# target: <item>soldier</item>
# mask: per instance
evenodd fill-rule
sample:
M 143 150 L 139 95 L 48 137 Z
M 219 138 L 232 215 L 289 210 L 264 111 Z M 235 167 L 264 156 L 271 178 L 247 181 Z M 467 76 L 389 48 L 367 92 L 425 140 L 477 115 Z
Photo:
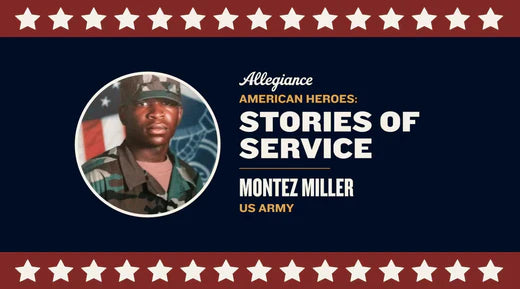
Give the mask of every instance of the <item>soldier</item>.
M 202 183 L 198 173 L 186 163 L 174 155 L 169 148 L 170 141 L 182 117 L 183 111 L 179 81 L 151 74 L 127 77 L 120 82 L 121 105 L 119 109 L 119 117 L 122 123 L 126 128 L 126 138 L 120 146 L 111 149 L 98 156 L 91 159 L 82 166 L 82 170 L 93 189 L 103 198 L 113 205 L 126 211 L 141 214 L 155 214 L 175 209 L 191 199 L 201 190 Z

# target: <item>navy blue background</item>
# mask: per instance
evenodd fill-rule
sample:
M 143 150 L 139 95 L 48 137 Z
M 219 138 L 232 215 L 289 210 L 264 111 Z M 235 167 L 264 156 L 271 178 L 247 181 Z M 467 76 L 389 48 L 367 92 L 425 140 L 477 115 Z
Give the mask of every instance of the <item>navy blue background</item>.
M 516 251 L 520 250 L 518 197 L 518 76 L 520 39 L 308 39 L 1 39 L 4 56 L 2 93 L 3 151 L 3 185 L 0 214 L 4 231 L 0 250 L 7 251 Z M 95 197 L 84 183 L 75 160 L 74 138 L 77 122 L 84 107 L 99 88 L 119 76 L 138 71 L 158 71 L 179 77 L 199 91 L 212 107 L 220 127 L 222 148 L 217 172 L 207 190 L 191 205 L 177 213 L 160 218 L 144 219 L 124 215 L 106 206 Z M 382 133 L 375 122 L 371 132 L 356 136 L 373 137 L 372 160 L 333 160 L 249 161 L 239 158 L 239 140 L 250 135 L 239 131 L 239 116 L 244 110 L 313 111 L 338 110 L 366 110 L 376 116 L 385 111 L 421 111 L 421 116 L 411 133 Z M 257 177 L 352 177 L 355 182 L 355 198 L 278 199 L 249 200 L 239 198 L 238 178 Z M 355 105 L 245 105 L 237 103 L 242 93 L 267 93 L 269 89 L 239 87 L 238 82 L 252 71 L 266 71 L 273 76 L 282 74 L 314 77 L 314 86 L 305 88 L 279 88 L 277 93 L 354 93 L 360 101 Z M 241 214 L 238 203 L 259 202 L 295 202 L 292 214 Z M 237 169 L 246 166 L 331 166 L 331 171 L 299 172 L 244 172 Z M 319 134 L 274 134 L 275 137 L 326 137 Z M 258 133 L 252 137 L 272 135 Z

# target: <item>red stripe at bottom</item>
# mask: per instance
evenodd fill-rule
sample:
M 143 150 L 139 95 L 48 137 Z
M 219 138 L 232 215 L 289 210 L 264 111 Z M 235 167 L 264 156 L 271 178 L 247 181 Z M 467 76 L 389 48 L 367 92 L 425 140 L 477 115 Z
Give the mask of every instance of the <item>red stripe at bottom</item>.
M 50 288 L 135 288 L 282 288 L 365 288 L 370 287 L 405 288 L 516 288 L 520 282 L 520 253 L 485 252 L 471 253 L 466 252 L 434 253 L 429 252 L 401 253 L 390 252 L 372 253 L 309 252 L 255 253 L 224 252 L 188 253 L 131 252 L 103 253 L 85 253 L 57 252 L 41 253 L 0 253 L 0 262 L 3 288 Z

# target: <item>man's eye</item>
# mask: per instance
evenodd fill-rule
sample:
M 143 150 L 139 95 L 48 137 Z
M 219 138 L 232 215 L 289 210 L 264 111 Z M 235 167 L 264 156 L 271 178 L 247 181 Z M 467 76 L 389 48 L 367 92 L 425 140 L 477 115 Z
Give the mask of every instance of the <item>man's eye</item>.
M 136 106 L 139 107 L 145 107 L 149 106 L 148 102 L 144 102 L 140 101 L 142 102 L 136 102 Z
M 168 101 L 162 101 L 161 104 L 165 106 L 172 107 L 176 106 L 176 104 L 172 102 Z

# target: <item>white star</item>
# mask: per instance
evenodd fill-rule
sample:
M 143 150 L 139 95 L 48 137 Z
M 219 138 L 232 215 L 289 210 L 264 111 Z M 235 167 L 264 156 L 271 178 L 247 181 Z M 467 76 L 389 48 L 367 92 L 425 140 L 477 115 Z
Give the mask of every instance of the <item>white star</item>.
M 487 13 L 488 14 L 479 15 L 479 17 L 483 22 L 483 26 L 482 30 L 484 30 L 490 27 L 492 27 L 496 29 L 497 30 L 499 29 L 498 25 L 498 21 L 504 16 L 495 14 L 491 7 L 489 9 Z
M 438 268 L 434 267 L 430 267 L 424 259 L 420 266 L 411 268 L 417 273 L 417 279 L 416 281 L 418 282 L 423 279 L 425 279 L 431 282 L 432 282 L 432 273 Z
M 398 282 L 399 282 L 399 274 L 403 269 L 403 267 L 397 267 L 391 259 L 386 267 L 379 267 L 379 268 L 384 274 L 384 278 L 383 282 L 385 282 L 389 280 L 390 279 L 392 279 Z
M 356 280 L 357 279 L 359 279 L 366 282 L 366 274 L 370 269 L 370 267 L 364 267 L 359 260 L 357 260 L 354 266 L 345 268 L 351 273 L 351 277 L 350 281 L 352 282 Z
M 56 28 L 62 27 L 68 30 L 69 29 L 68 25 L 68 21 L 73 17 L 72 15 L 68 15 L 64 13 L 63 9 L 60 7 L 57 13 L 58 14 L 50 15 L 49 14 L 49 18 L 53 21 L 53 30 L 58 29 Z
M 93 260 L 90 265 L 91 266 L 86 267 L 82 267 L 82 270 L 87 274 L 85 282 L 86 281 L 87 282 L 93 279 L 95 279 L 101 282 L 102 281 L 101 274 L 106 268 L 107 267 L 102 267 L 98 266 L 95 260 Z
M 221 267 L 214 267 L 214 270 L 218 272 L 219 276 L 218 281 L 219 282 L 223 280 L 227 279 L 233 282 L 234 282 L 234 278 L 233 276 L 234 272 L 238 270 L 238 267 L 236 267 L 230 266 L 227 260 L 225 260 Z
M 192 279 L 196 280 L 200 282 L 201 281 L 201 277 L 200 276 L 201 272 L 205 270 L 205 267 L 198 267 L 195 262 L 196 261 L 192 260 L 189 266 L 185 267 L 181 267 L 181 268 L 185 273 L 186 274 L 185 281 L 186 282 Z
M 133 282 L 135 282 L 134 276 L 135 272 L 139 270 L 139 267 L 135 267 L 131 266 L 128 260 L 125 260 L 123 266 L 113 268 L 120 274 L 119 278 L 119 282 L 123 281 L 123 280 L 127 279 Z
M 451 30 L 457 27 L 459 27 L 465 30 L 465 21 L 470 17 L 469 15 L 465 15 L 460 12 L 459 8 L 456 8 L 456 9 L 453 14 L 449 15 L 446 15 L 446 17 L 450 22 L 450 27 L 449 29 Z
M 222 13 L 223 14 L 218 15 L 214 15 L 214 16 L 218 21 L 219 22 L 218 29 L 219 30 L 225 27 L 227 27 L 233 30 L 234 30 L 234 26 L 233 23 L 236 18 L 238 18 L 238 15 L 236 15 L 230 14 L 227 8 L 225 8 Z
M 167 30 L 168 30 L 168 25 L 167 23 L 172 16 L 173 15 L 168 15 L 164 14 L 161 8 L 158 8 L 156 14 L 152 15 L 148 15 L 148 18 L 153 21 L 152 30 L 157 29 L 155 28 L 161 27 Z
M 420 14 L 411 16 L 417 21 L 417 30 L 422 29 L 420 28 L 425 27 L 431 30 L 432 30 L 432 21 L 438 16 L 429 14 L 428 13 L 425 7 Z
M 36 267 L 32 266 L 29 260 L 26 260 L 24 266 L 14 268 L 20 273 L 20 282 L 21 282 L 27 279 L 31 280 L 35 282 L 35 274 L 39 269 L 39 267 Z
M 291 260 L 288 266 L 284 267 L 280 267 L 280 271 L 281 270 L 285 273 L 284 282 L 286 282 L 292 279 L 296 280 L 296 281 L 300 282 L 300 278 L 299 275 L 304 269 L 304 267 L 302 267 L 296 266 L 293 260 Z
M 92 8 L 90 14 L 84 15 L 82 15 L 82 18 L 87 22 L 86 25 L 86 30 L 91 29 L 89 28 L 95 27 L 99 29 L 100 31 L 102 28 L 101 21 L 107 16 L 98 14 L 95 8 Z
M 378 16 L 384 21 L 384 27 L 383 29 L 385 30 L 390 27 L 392 27 L 398 30 L 399 30 L 399 22 L 403 17 L 403 15 L 399 15 L 394 12 L 393 8 L 390 8 L 387 14 L 386 15 L 382 15 Z
M 106 95 L 105 97 L 101 99 L 102 104 L 100 105 L 103 107 L 108 107 L 110 102 L 112 101 L 109 99 L 108 98 Z
M 252 21 L 251 30 L 252 30 L 258 27 L 260 27 L 266 30 L 267 30 L 267 26 L 266 22 L 271 18 L 271 15 L 267 15 L 262 12 L 261 8 L 258 8 L 255 14 L 249 15 L 246 16 Z
M 148 267 L 148 270 L 153 274 L 152 278 L 152 282 L 157 281 L 155 280 L 161 279 L 167 282 L 168 282 L 168 278 L 167 276 L 168 272 L 173 268 L 171 267 L 164 266 L 161 260 L 159 260 L 156 265 L 157 266 L 152 267 Z
M 29 8 L 27 7 L 24 13 L 24 14 L 17 15 L 15 16 L 20 22 L 20 27 L 19 29 L 21 30 L 26 27 L 32 28 L 33 30 L 37 29 L 35 27 L 35 21 L 41 16 L 33 14 L 32 14 Z
M 300 15 L 295 12 L 294 8 L 291 7 L 291 8 L 288 14 L 282 15 L 279 16 L 284 20 L 285 24 L 284 26 L 284 30 L 286 30 L 292 27 L 296 28 L 296 29 L 300 30 L 300 26 L 299 23 L 304 17 L 304 15 Z
M 125 8 L 123 14 L 115 15 L 115 17 L 120 22 L 119 26 L 119 30 L 121 30 L 126 27 L 131 28 L 129 29 L 135 30 L 134 22 L 138 17 L 139 19 L 139 15 L 132 15 L 128 8 Z
M 350 30 L 352 30 L 356 28 L 357 27 L 359 27 L 366 30 L 366 21 L 372 16 L 362 14 L 360 8 L 357 8 L 354 14 L 349 15 L 345 16 L 351 21 L 351 25 Z
M 461 265 L 458 259 L 457 259 L 455 263 L 452 267 L 448 267 L 444 268 L 450 273 L 450 279 L 449 281 L 451 282 L 457 279 L 461 280 L 461 281 L 465 282 L 465 273 L 471 268 L 462 266 Z
M 337 17 L 337 15 L 331 15 L 326 8 L 324 8 L 321 14 L 315 15 L 312 16 L 318 21 L 318 25 L 317 30 L 322 29 L 320 28 L 326 27 L 332 30 L 333 30 L 333 23 L 332 23 Z
M 116 81 L 113 85 L 112 83 L 112 88 L 118 89 L 120 86 L 120 82 L 118 81 L 117 83 Z
M 185 30 L 186 30 L 192 27 L 196 28 L 200 30 L 201 30 L 201 26 L 200 24 L 201 20 L 205 18 L 205 15 L 203 15 L 197 14 L 197 13 L 193 7 L 190 11 L 190 13 L 185 15 L 181 15 L 181 19 L 182 17 L 186 23 L 185 26 Z
M 258 279 L 260 279 L 266 282 L 267 282 L 267 274 L 271 269 L 271 267 L 265 267 L 259 259 L 254 267 L 247 267 L 247 269 L 251 272 L 252 276 L 251 281 L 252 282 Z
M 319 282 L 324 279 L 326 279 L 332 282 L 333 282 L 333 274 L 337 269 L 337 267 L 330 267 L 326 260 L 325 259 L 320 267 L 313 267 L 313 268 L 318 274 L 317 282 Z
M 489 260 L 487 266 L 483 267 L 479 267 L 479 269 L 483 274 L 483 281 L 481 282 L 484 282 L 490 279 L 492 279 L 497 282 L 499 282 L 498 275 L 499 272 L 503 269 L 502 267 L 498 267 L 493 264 L 492 260 Z
M 53 282 L 54 282 L 61 279 L 68 282 L 68 273 L 74 268 L 72 267 L 66 267 L 63 263 L 61 259 L 60 259 L 58 263 L 55 267 L 49 267 L 49 269 L 53 274 Z

